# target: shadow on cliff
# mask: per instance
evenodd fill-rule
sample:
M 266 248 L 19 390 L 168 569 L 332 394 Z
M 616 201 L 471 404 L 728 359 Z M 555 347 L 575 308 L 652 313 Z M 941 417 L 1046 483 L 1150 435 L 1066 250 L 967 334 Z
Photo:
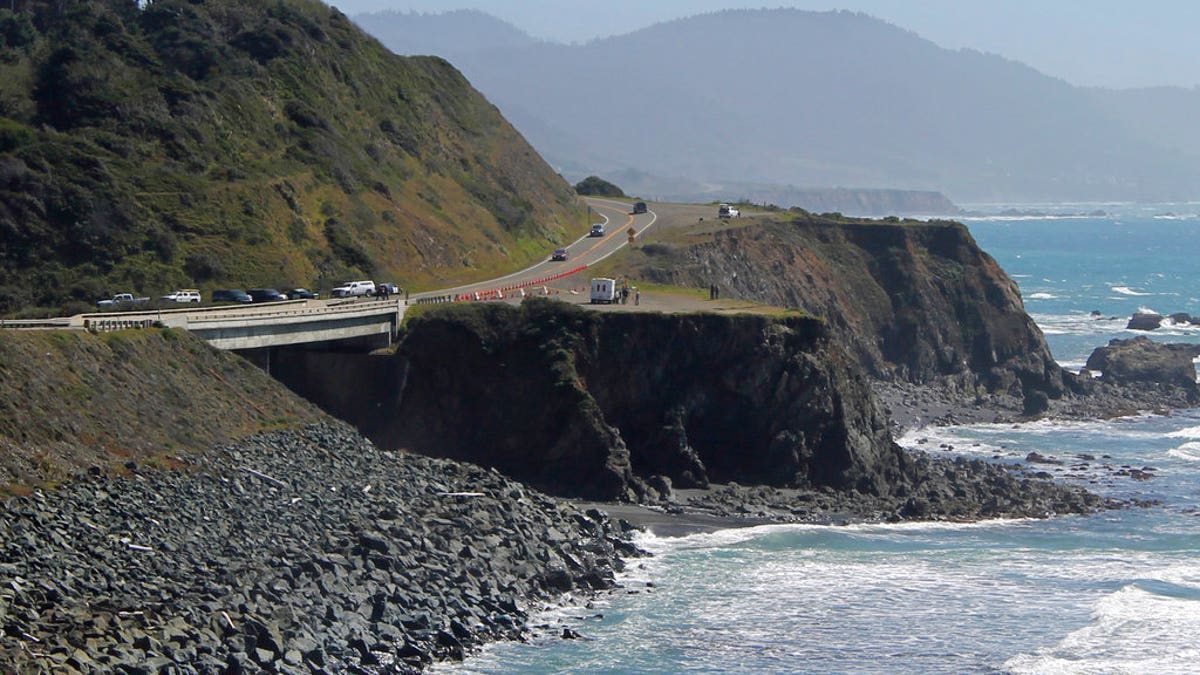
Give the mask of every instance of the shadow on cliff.
M 822 320 L 801 317 L 775 318 L 755 315 L 600 313 L 549 300 L 528 299 L 519 307 L 500 304 L 449 306 L 412 319 L 393 357 L 323 357 L 326 377 L 307 372 L 313 391 L 301 392 L 357 426 L 378 445 L 488 465 L 546 491 L 570 497 L 640 501 L 657 499 L 667 486 L 692 487 L 730 481 L 786 487 L 824 487 L 887 496 L 907 481 L 908 456 L 890 439 L 887 420 L 874 401 L 859 366 L 831 340 Z

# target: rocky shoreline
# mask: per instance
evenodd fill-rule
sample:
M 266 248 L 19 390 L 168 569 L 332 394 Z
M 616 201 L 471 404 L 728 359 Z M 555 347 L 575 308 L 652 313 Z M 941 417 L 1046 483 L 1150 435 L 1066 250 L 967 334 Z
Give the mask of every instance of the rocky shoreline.
M 641 553 L 604 513 L 541 495 L 490 470 L 454 462 L 380 451 L 345 424 L 320 422 L 301 430 L 264 433 L 193 459 L 180 458 L 175 470 L 128 465 L 124 477 L 87 476 L 56 489 L 0 502 L 0 661 L 16 672 L 416 672 L 435 660 L 458 659 L 482 641 L 526 639 L 530 611 L 612 590 L 623 559 Z
M 1031 455 L 1023 465 L 959 458 L 908 450 L 908 454 L 924 481 L 915 495 L 881 496 L 827 489 L 809 490 L 717 483 L 706 489 L 675 489 L 670 499 L 655 505 L 607 505 L 607 511 L 662 536 L 681 536 L 725 528 L 777 523 L 839 524 L 909 520 L 971 521 L 1002 517 L 1041 517 L 1153 505 L 1102 498 L 1084 489 L 1055 482 L 1044 465 L 1062 463 L 1055 459 Z M 1163 412 L 1194 406 L 1190 388 L 1141 382 L 1112 383 L 1098 380 L 1086 383 L 1084 392 L 1049 401 L 1046 411 L 1030 416 L 1021 397 L 999 394 L 967 396 L 951 383 L 915 384 L 873 381 L 873 392 L 889 417 L 895 437 L 924 427 L 982 423 L 1011 424 L 1046 418 L 1069 420 L 1103 419 L 1147 411 Z M 1151 476 L 1137 468 L 1126 472 L 1136 480 Z

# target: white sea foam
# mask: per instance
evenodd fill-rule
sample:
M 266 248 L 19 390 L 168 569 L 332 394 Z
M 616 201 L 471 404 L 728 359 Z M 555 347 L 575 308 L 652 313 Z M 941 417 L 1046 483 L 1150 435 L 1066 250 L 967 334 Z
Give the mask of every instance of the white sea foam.
M 1058 299 L 1059 296 L 1046 292 L 1037 292 L 1026 296 L 1030 299 Z
M 1200 440 L 1200 426 L 1190 426 L 1164 434 L 1170 438 L 1179 438 Z
M 1190 441 L 1167 451 L 1167 455 L 1174 458 L 1192 462 L 1200 462 L 1200 442 L 1196 441 Z
M 1131 296 L 1146 296 L 1153 295 L 1153 293 L 1135 290 L 1127 286 L 1113 286 L 1109 288 L 1111 291 L 1122 295 Z
M 1012 673 L 1195 673 L 1200 654 L 1193 637 L 1200 632 L 1200 599 L 1148 591 L 1140 582 L 1126 585 L 1095 604 L 1089 625 L 1068 634 L 1056 646 L 1009 659 L 1003 666 Z

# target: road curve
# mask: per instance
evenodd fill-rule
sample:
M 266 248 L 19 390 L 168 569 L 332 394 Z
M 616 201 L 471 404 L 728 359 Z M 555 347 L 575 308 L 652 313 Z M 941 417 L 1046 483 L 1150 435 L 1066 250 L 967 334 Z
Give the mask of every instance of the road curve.
M 652 210 L 636 215 L 631 213 L 631 204 L 627 202 L 593 197 L 584 199 L 601 218 L 605 226 L 605 236 L 599 237 L 583 236 L 564 247 L 568 252 L 567 260 L 557 261 L 546 259 L 522 270 L 497 278 L 450 288 L 412 294 L 409 302 L 442 297 L 455 297 L 493 291 L 504 288 L 528 287 L 550 278 L 559 278 L 581 268 L 585 268 L 610 256 L 628 243 L 631 229 L 635 237 L 639 237 L 659 220 L 657 214 Z

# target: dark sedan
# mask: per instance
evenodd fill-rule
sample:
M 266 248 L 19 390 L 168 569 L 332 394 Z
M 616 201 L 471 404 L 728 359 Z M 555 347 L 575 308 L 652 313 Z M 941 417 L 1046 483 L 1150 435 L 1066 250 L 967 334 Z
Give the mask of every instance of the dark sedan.
M 287 298 L 292 300 L 303 299 L 319 299 L 319 293 L 310 291 L 303 288 L 295 288 L 287 291 Z
M 287 297 L 275 289 L 251 289 L 247 292 L 255 303 L 282 301 L 288 300 Z
M 213 291 L 211 301 L 215 303 L 225 302 L 244 303 L 251 303 L 254 299 L 242 289 L 222 289 Z

